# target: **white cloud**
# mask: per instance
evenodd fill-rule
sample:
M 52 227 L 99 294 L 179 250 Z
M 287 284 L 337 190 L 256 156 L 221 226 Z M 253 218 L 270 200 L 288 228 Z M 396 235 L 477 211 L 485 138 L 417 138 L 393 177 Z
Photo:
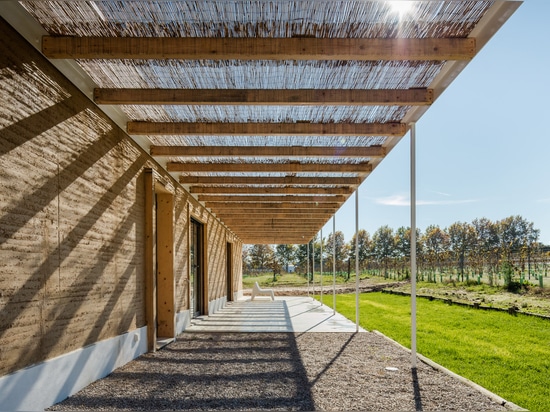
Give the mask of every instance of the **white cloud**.
M 403 206 L 410 207 L 410 197 L 403 195 L 392 195 L 392 196 L 376 198 L 375 203 L 390 206 Z M 471 199 L 467 199 L 463 200 L 417 200 L 416 205 L 453 205 L 471 203 L 477 202 L 477 200 Z
M 431 192 L 442 196 L 448 197 L 451 197 L 452 195 L 448 193 L 436 191 L 433 191 Z

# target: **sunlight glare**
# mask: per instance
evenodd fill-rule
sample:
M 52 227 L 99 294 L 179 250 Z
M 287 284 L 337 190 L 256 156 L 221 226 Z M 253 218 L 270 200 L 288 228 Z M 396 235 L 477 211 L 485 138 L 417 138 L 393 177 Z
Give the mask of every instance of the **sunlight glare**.
M 400 18 L 401 17 L 402 17 L 410 11 L 414 2 L 409 0 L 397 0 L 393 1 L 389 1 L 389 5 L 392 12 L 398 14 Z

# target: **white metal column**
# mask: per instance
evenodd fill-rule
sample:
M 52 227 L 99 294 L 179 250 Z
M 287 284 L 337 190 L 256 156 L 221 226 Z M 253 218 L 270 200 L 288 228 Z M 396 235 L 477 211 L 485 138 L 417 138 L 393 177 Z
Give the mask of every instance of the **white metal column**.
M 312 245 L 312 294 L 314 297 L 315 293 L 315 284 L 314 280 L 315 266 L 315 253 L 314 240 L 313 238 Z
M 357 189 L 355 195 L 355 227 L 356 245 L 355 249 L 356 271 L 356 332 L 360 331 L 359 330 L 359 259 L 358 234 L 359 230 L 358 213 L 358 208 L 359 204 L 358 199 L 358 195 L 359 189 Z
M 306 271 L 307 279 L 307 290 L 308 298 L 310 295 L 310 261 L 309 257 L 310 255 L 309 251 L 310 247 L 310 243 L 308 240 L 307 245 L 307 273 Z
M 320 301 L 322 305 L 323 303 L 323 236 L 322 229 L 321 227 L 320 234 L 320 271 L 321 275 L 320 282 Z
M 411 237 L 410 245 L 411 249 L 410 253 L 411 273 L 411 358 L 412 368 L 416 368 L 417 358 L 416 353 L 417 351 L 416 344 L 416 274 L 417 270 L 416 265 L 416 245 L 417 241 L 416 236 L 416 136 L 415 123 L 410 123 L 410 189 Z
M 336 312 L 335 310 L 336 306 L 336 293 L 335 289 L 336 281 L 336 243 L 335 230 L 336 226 L 335 221 L 335 215 L 333 215 L 333 314 L 337 313 Z

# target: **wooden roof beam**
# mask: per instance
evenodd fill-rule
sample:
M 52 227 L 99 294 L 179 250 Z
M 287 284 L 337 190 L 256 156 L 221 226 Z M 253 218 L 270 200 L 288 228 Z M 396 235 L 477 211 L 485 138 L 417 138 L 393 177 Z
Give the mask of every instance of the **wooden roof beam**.
M 254 236 L 258 237 L 257 233 L 265 233 L 264 237 L 268 239 L 273 239 L 274 235 L 283 236 L 293 236 L 300 237 L 307 234 L 314 233 L 318 232 L 325 224 L 321 223 L 319 225 L 315 226 L 299 228 L 294 229 L 282 227 L 278 228 L 276 227 L 272 228 L 268 227 L 244 228 L 241 230 L 233 230 L 239 236 L 240 234 L 248 236 Z
M 307 187 L 282 187 L 278 186 L 274 187 L 241 187 L 223 186 L 219 187 L 199 186 L 192 186 L 190 189 L 190 193 L 197 194 L 197 193 L 208 194 L 241 194 L 244 202 L 247 194 L 290 194 L 327 195 L 349 195 L 353 193 L 354 189 L 348 187 L 332 188 L 321 187 L 317 188 Z
M 288 158 L 293 157 L 324 157 L 328 158 L 343 157 L 357 157 L 380 158 L 386 156 L 386 149 L 381 146 L 370 146 L 366 147 L 334 146 L 329 147 L 315 146 L 310 147 L 298 146 L 158 146 L 152 145 L 149 152 L 153 156 L 192 157 L 284 157 Z
M 234 231 L 238 236 L 242 238 L 246 237 L 247 238 L 260 239 L 260 242 L 253 242 L 255 243 L 259 243 L 265 239 L 266 243 L 277 244 L 286 244 L 299 242 L 301 238 L 305 239 L 313 237 L 325 225 L 320 224 L 316 227 L 307 227 L 294 231 L 283 228 L 270 228 L 266 227 L 250 228 L 242 228 L 244 229 Z M 281 240 L 284 238 L 288 238 L 293 237 L 291 242 Z
M 372 166 L 369 162 L 339 164 L 333 163 L 301 163 L 297 162 L 293 163 L 215 163 L 167 162 L 167 171 L 172 172 L 243 172 L 266 173 L 288 173 L 311 172 L 342 173 L 368 173 L 372 171 Z
M 308 195 L 301 195 L 297 196 L 287 195 L 271 195 L 267 196 L 257 195 L 210 195 L 199 195 L 197 200 L 207 202 L 227 202 L 242 203 L 244 204 L 248 202 L 314 202 L 318 203 L 337 202 L 344 202 L 347 200 L 347 196 L 341 195 L 328 195 L 324 196 Z
M 96 104 L 115 105 L 275 105 L 294 106 L 298 105 L 331 106 L 362 106 L 366 105 L 401 106 L 422 106 L 431 105 L 434 100 L 433 90 L 421 88 L 415 89 L 374 89 L 370 90 L 350 89 L 210 89 L 139 89 L 117 88 L 95 88 L 94 93 L 94 100 Z
M 127 132 L 132 135 L 177 135 L 210 136 L 393 136 L 402 137 L 407 131 L 407 125 L 399 122 L 377 123 L 250 123 L 213 123 L 171 122 L 127 122 Z
M 298 235 L 293 235 L 291 238 L 287 233 L 277 234 L 277 238 L 272 235 L 258 238 L 251 234 L 243 236 L 238 236 L 242 243 L 247 245 L 254 244 L 305 244 L 309 242 L 313 237 L 316 232 L 314 233 L 307 233 L 302 236 Z
M 320 215 L 332 216 L 337 209 L 335 208 L 322 208 L 322 207 L 303 209 L 285 209 L 273 211 L 273 209 L 246 209 L 246 205 L 235 210 L 225 209 L 216 209 L 215 213 L 220 219 L 227 218 L 240 218 L 242 221 L 243 215 L 242 209 L 246 210 L 247 216 L 251 218 L 280 218 L 290 216 L 292 217 L 297 216 L 304 219 L 311 218 L 316 218 Z
M 286 229 L 290 231 L 303 231 L 304 228 L 308 228 L 313 229 L 317 227 L 322 226 L 327 222 L 327 219 L 323 219 L 314 221 L 313 220 L 301 222 L 296 220 L 276 221 L 261 221 L 257 222 L 253 221 L 242 221 L 239 223 L 234 223 L 230 224 L 226 222 L 223 222 L 235 230 L 245 228 L 256 228 L 260 227 Z
M 216 38 L 154 37 L 86 37 L 64 36 L 43 36 L 42 41 L 42 53 L 47 57 L 53 59 L 173 59 L 196 60 L 202 59 L 215 60 L 360 60 L 367 61 L 390 60 L 471 60 L 476 54 L 476 38 Z
M 280 212 L 284 209 L 302 209 L 313 210 L 317 209 L 325 211 L 336 211 L 341 205 L 341 203 L 328 203 L 306 202 L 300 203 L 284 202 L 264 203 L 260 202 L 254 203 L 246 203 L 241 205 L 229 202 L 206 202 L 205 206 L 212 209 L 216 213 L 217 210 L 228 210 L 239 211 L 252 209 L 259 210 L 271 210 L 276 212 Z
M 359 177 L 306 177 L 296 176 L 274 177 L 256 176 L 258 177 L 242 176 L 194 176 L 179 176 L 179 182 L 183 184 L 205 185 L 209 184 L 224 185 L 245 185 L 250 184 L 261 185 L 331 185 L 352 186 L 361 184 L 363 179 Z
M 311 215 L 299 214 L 285 213 L 281 213 L 274 216 L 268 214 L 260 215 L 254 215 L 253 220 L 264 223 L 270 221 L 277 220 L 293 221 L 304 222 L 324 220 L 325 221 L 333 215 L 329 213 Z M 239 216 L 235 215 L 226 215 L 222 216 L 217 217 L 224 222 L 229 223 L 239 223 L 243 221 L 242 215 Z

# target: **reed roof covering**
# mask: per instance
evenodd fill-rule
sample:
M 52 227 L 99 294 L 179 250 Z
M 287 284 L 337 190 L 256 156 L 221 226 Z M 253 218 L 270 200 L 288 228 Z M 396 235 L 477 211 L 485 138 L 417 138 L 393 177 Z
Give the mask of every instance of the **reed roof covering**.
M 402 138 L 412 122 L 416 122 L 517 7 L 517 1 L 444 1 L 292 0 L 64 1 L 21 1 L 21 6 L 47 33 L 42 42 L 42 52 L 53 61 L 75 61 L 94 85 L 94 100 L 109 113 L 118 113 L 129 133 L 245 243 L 304 243 L 310 240 Z M 410 6 L 398 11 L 395 3 Z

